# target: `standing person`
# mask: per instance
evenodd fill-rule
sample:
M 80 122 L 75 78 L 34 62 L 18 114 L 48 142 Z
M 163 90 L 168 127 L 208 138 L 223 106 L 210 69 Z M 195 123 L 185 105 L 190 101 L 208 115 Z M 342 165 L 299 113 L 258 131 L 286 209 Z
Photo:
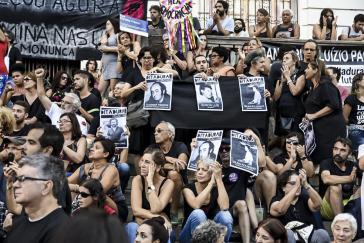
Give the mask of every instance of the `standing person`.
M 315 222 L 313 213 L 319 211 L 322 201 L 320 195 L 315 191 L 307 181 L 305 170 L 303 168 L 298 174 L 292 170 L 285 171 L 278 179 L 278 191 L 276 196 L 272 199 L 272 203 L 270 209 L 270 215 L 275 218 L 279 219 L 283 225 L 286 225 L 293 221 L 298 221 L 308 226 L 313 225 Z M 316 230 L 312 229 L 312 236 L 309 242 L 314 243 L 330 243 L 330 238 L 328 234 L 325 230 L 321 229 Z M 294 238 L 292 230 L 288 230 L 288 237 L 289 243 Z
M 9 47 L 8 45 L 7 55 L 9 59 L 9 71 L 11 70 L 14 64 L 18 63 L 22 63 L 22 56 L 19 49 L 18 48 L 14 46 L 15 39 L 15 35 L 11 32 L 9 31 L 7 31 L 4 33 L 7 39 L 8 43 Z
M 13 189 L 16 203 L 20 204 L 24 209 L 19 216 L 14 216 L 12 226 L 5 241 L 9 243 L 16 242 L 31 242 L 48 243 L 57 242 L 57 232 L 70 221 L 67 216 L 60 206 L 57 200 L 57 194 L 63 190 L 63 184 L 65 180 L 64 167 L 63 162 L 55 157 L 38 154 L 25 157 L 20 161 L 16 170 L 7 169 L 7 176 L 15 172 L 11 185 Z
M 63 71 L 58 71 L 55 75 L 50 88 L 46 91 L 46 95 L 50 98 L 52 102 L 57 102 L 55 103 L 60 104 L 66 92 L 71 92 L 72 80 L 70 76 L 67 72 Z
M 335 17 L 332 9 L 328 8 L 324 8 L 321 12 L 320 17 L 319 24 L 315 24 L 313 27 L 313 34 L 312 38 L 318 40 L 336 40 L 337 38 L 337 21 L 338 17 L 337 16 Z
M 270 24 L 270 19 L 268 11 L 262 8 L 257 10 L 256 19 L 256 25 L 253 25 L 249 27 L 249 36 L 251 37 L 268 38 L 272 38 L 272 30 Z
M 23 101 L 20 100 L 15 102 L 12 109 L 16 122 L 16 124 L 13 133 L 12 132 L 11 136 L 26 136 L 29 130 L 29 125 L 25 122 L 28 116 L 29 108 L 29 104 L 24 101 Z
M 183 193 L 185 201 L 184 206 L 184 225 L 180 234 L 180 242 L 190 242 L 194 231 L 196 227 L 208 219 L 212 219 L 217 223 L 219 223 L 227 227 L 227 232 L 225 236 L 225 241 L 228 242 L 232 231 L 233 219 L 229 211 L 229 198 L 223 183 L 222 176 L 222 166 L 217 162 L 209 162 L 201 160 L 197 161 L 196 181 L 185 186 Z
M 59 121 L 59 129 L 62 134 L 64 138 L 64 142 L 63 149 L 61 154 L 61 158 L 67 163 L 66 171 L 67 175 L 71 175 L 78 167 L 86 162 L 86 157 L 87 143 L 85 137 L 82 136 L 81 130 L 77 119 L 75 113 L 64 113 L 60 116 Z
M 306 100 L 305 103 L 306 114 L 304 119 L 312 121 L 315 137 L 316 148 L 311 155 L 312 160 L 314 164 L 318 164 L 325 159 L 330 158 L 332 154 L 331 150 L 335 140 L 338 137 L 346 137 L 346 132 L 345 121 L 343 116 L 340 95 L 339 91 L 330 80 L 325 80 L 321 79 L 321 72 L 320 68 L 316 62 L 310 62 L 305 72 L 306 79 L 311 80 L 313 87 Z
M 212 17 L 208 20 L 207 24 L 207 28 L 204 32 L 204 34 L 210 35 L 210 34 L 227 36 L 234 32 L 234 22 L 232 18 L 228 16 L 229 3 L 223 0 L 218 0 L 215 4 L 215 12 Z
M 169 34 L 165 34 L 162 36 L 163 40 L 163 46 L 166 52 L 168 57 L 167 58 L 166 64 L 170 64 L 172 68 L 178 72 L 179 77 L 182 77 L 182 71 L 188 70 L 187 69 L 187 63 L 186 59 L 184 55 L 181 51 L 176 51 L 174 47 L 174 43 L 170 43 L 169 40 Z
M 362 14 L 357 14 L 354 18 L 354 20 L 352 26 L 349 26 L 342 29 L 341 38 L 341 40 L 357 41 L 361 41 L 364 40 L 364 15 Z
M 102 66 L 102 78 L 99 84 L 99 90 L 102 96 L 105 95 L 106 90 L 110 85 L 110 90 L 113 90 L 118 78 L 120 76 L 117 71 L 117 54 L 118 50 L 117 45 L 118 44 L 117 35 L 120 31 L 118 21 L 113 19 L 108 19 L 106 23 L 106 29 L 105 34 L 101 37 L 100 44 L 101 44 L 98 48 L 102 53 L 102 60 L 101 58 Z
M 5 30 L 0 25 L 0 74 L 8 74 L 8 70 L 9 71 L 5 63 L 5 58 L 7 55 L 8 43 L 7 39 L 5 35 Z
M 244 20 L 239 18 L 236 18 L 234 21 L 234 33 L 233 33 L 229 36 L 238 37 L 249 37 L 249 33 L 246 30 L 246 26 Z
M 277 38 L 294 39 L 299 39 L 300 37 L 300 26 L 297 24 L 292 23 L 293 14 L 291 9 L 286 9 L 282 11 L 282 24 L 280 24 L 274 27 L 273 28 L 272 33 L 273 31 L 273 38 Z
M 91 178 L 96 179 L 100 181 L 103 187 L 104 192 L 117 204 L 119 216 L 120 220 L 126 221 L 128 213 L 128 210 L 125 202 L 125 198 L 122 192 L 120 185 L 120 180 L 117 168 L 109 162 L 115 153 L 115 148 L 114 144 L 111 140 L 100 138 L 96 138 L 92 147 L 89 154 L 89 159 L 91 162 L 80 166 L 72 175 L 68 177 L 68 182 L 70 186 L 71 191 L 75 192 L 79 192 L 79 186 L 86 180 Z
M 150 219 L 155 217 L 162 216 L 164 219 L 168 230 L 171 230 L 171 226 L 169 217 L 170 211 L 170 203 L 174 186 L 173 181 L 161 175 L 163 167 L 165 163 L 165 157 L 163 153 L 160 149 L 152 148 L 146 148 L 140 162 L 140 175 L 135 176 L 132 182 L 131 197 L 131 208 L 136 221 L 129 223 L 126 227 L 128 234 L 130 243 L 134 243 L 134 238 L 135 240 L 137 230 L 144 220 Z
M 161 9 L 159 5 L 152 5 L 149 9 L 151 21 L 148 21 L 148 29 L 165 29 L 165 25 L 161 15 Z
M 122 74 L 122 80 L 125 81 L 130 73 L 135 67 L 137 59 L 137 57 L 141 48 L 140 45 L 139 41 L 135 40 L 136 41 L 132 41 L 132 36 L 130 33 L 126 32 L 119 32 L 118 35 L 118 56 L 117 71 Z

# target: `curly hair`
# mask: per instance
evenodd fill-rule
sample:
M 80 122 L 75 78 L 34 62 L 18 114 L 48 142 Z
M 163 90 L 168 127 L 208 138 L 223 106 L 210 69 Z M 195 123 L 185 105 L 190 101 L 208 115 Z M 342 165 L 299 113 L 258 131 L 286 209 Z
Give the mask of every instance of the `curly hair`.
M 192 243 L 214 243 L 220 238 L 222 234 L 226 234 L 227 230 L 226 226 L 224 226 L 215 222 L 211 220 L 207 220 L 199 225 L 195 230 L 193 233 L 192 239 Z
M 7 135 L 11 134 L 14 130 L 16 122 L 13 112 L 8 108 L 4 107 L 0 107 L 0 115 L 1 133 L 3 133 L 3 135 Z

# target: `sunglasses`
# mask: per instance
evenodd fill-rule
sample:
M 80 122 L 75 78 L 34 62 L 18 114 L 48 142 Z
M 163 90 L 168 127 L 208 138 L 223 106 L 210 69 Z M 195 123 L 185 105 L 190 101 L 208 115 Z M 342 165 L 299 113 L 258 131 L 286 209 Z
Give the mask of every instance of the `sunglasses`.
M 64 80 L 68 79 L 68 77 L 66 76 L 62 76 L 61 79 Z
M 230 152 L 231 148 L 230 146 L 220 146 L 220 149 L 218 149 L 222 152 Z
M 86 198 L 92 195 L 84 192 L 79 192 L 79 194 L 82 198 Z
M 289 144 L 295 145 L 299 145 L 299 142 L 295 141 L 293 141 L 287 140 L 286 143 Z
M 32 78 L 26 77 L 22 80 L 27 81 L 32 80 Z

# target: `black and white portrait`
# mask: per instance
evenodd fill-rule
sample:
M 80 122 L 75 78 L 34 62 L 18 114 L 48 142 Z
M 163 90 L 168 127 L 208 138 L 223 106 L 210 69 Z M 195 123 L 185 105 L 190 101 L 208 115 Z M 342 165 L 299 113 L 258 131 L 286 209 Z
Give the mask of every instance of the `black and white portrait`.
M 148 88 L 145 92 L 144 101 L 144 109 L 149 110 L 170 110 L 171 108 L 172 81 L 173 81 L 172 77 L 168 74 L 157 74 L 153 75 L 148 73 L 147 80 L 147 84 Z
M 223 104 L 222 99 L 221 92 L 218 80 L 212 79 L 212 77 L 206 81 L 198 77 L 195 77 L 195 87 L 198 110 L 220 111 L 224 110 L 223 109 Z
M 267 109 L 266 100 L 264 96 L 265 86 L 264 78 L 260 77 L 245 77 L 243 78 L 239 78 L 239 82 L 240 94 L 241 101 L 242 111 L 267 111 Z

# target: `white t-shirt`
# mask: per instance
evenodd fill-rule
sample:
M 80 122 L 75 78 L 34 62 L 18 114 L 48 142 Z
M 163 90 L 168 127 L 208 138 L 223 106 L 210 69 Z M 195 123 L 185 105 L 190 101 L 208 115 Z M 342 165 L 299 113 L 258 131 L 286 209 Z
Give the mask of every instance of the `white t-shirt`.
M 49 111 L 45 111 L 46 115 L 51 119 L 52 125 L 54 125 L 58 128 L 59 128 L 59 124 L 58 122 L 60 118 L 60 116 L 66 112 L 57 105 L 57 104 L 52 102 L 52 104 Z M 81 116 L 77 114 L 76 115 L 77 119 L 79 123 L 81 131 L 83 135 L 87 136 L 89 127 L 89 125 L 85 119 Z
M 234 20 L 228 16 L 227 15 L 225 19 L 221 21 L 222 28 L 230 32 L 234 32 Z M 207 23 L 207 28 L 208 28 L 213 25 L 213 20 L 214 19 L 210 18 Z M 215 25 L 212 30 L 214 31 L 218 31 L 217 25 Z
M 348 36 L 349 38 L 353 38 L 361 36 L 363 34 L 362 30 L 359 30 L 359 32 L 355 32 L 354 28 L 351 26 L 349 27 L 343 27 L 342 29 L 342 33 L 340 34 Z M 350 28 L 350 32 L 349 34 L 349 30 Z
M 235 32 L 231 34 L 230 35 L 230 36 L 235 37 L 249 37 L 249 36 L 248 32 L 244 31 L 239 32 L 241 33 L 236 34 Z
M 358 149 L 358 159 L 359 159 L 364 156 L 364 144 L 363 144 L 359 146 Z

